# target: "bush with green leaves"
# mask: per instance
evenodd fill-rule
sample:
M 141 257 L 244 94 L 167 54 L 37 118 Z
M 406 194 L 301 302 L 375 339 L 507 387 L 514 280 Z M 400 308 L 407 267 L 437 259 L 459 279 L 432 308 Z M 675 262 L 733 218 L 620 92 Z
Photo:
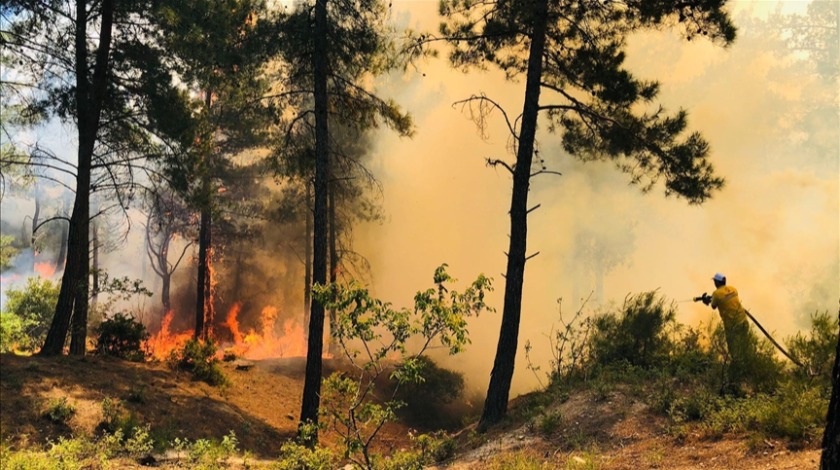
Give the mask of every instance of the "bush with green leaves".
M 121 313 L 116 314 L 100 323 L 95 329 L 97 335 L 96 348 L 97 353 L 104 355 L 117 357 L 136 362 L 142 362 L 146 356 L 142 343 L 150 337 L 144 325 L 129 315 Z
M 283 444 L 280 450 L 280 455 L 277 461 L 273 462 L 271 466 L 271 470 L 332 470 L 337 468 L 338 458 L 332 451 L 327 448 L 319 446 L 312 448 L 290 441 Z
M 61 286 L 49 280 L 43 280 L 37 277 L 32 277 L 27 280 L 26 286 L 22 289 L 9 288 L 6 292 L 6 300 L 4 304 L 4 310 L 0 315 L 0 352 L 6 352 L 16 349 L 22 351 L 34 351 L 42 345 L 50 325 Z
M 322 424 L 339 435 L 344 449 L 344 457 L 362 468 L 373 468 L 379 458 L 371 453 L 371 446 L 385 423 L 394 419 L 398 410 L 405 404 L 396 398 L 402 386 L 421 383 L 424 379 L 429 361 L 421 355 L 434 343 L 440 343 L 452 354 L 457 354 L 469 343 L 467 320 L 485 310 L 492 310 L 484 301 L 486 292 L 492 290 L 491 279 L 481 275 L 461 293 L 450 288 L 448 284 L 455 281 L 447 272 L 445 264 L 437 268 L 434 274 L 434 287 L 415 294 L 413 308 L 394 309 L 389 303 L 371 297 L 368 290 L 355 283 L 345 286 L 334 284 L 313 287 L 314 298 L 328 309 L 333 309 L 338 313 L 331 329 L 333 340 L 338 342 L 347 359 L 358 374 L 348 375 L 334 374 L 324 381 L 321 392 L 321 404 Z M 373 397 L 376 385 L 387 372 L 393 384 L 390 397 Z M 409 344 L 418 344 L 417 350 L 408 353 Z M 401 358 L 395 362 L 386 360 L 396 355 Z
M 171 368 L 190 372 L 193 378 L 207 383 L 214 386 L 223 386 L 228 384 L 229 382 L 219 366 L 219 359 L 216 357 L 217 347 L 211 340 L 203 341 L 195 339 L 189 339 L 181 349 L 176 349 L 171 352 L 167 362 Z
M 122 436 L 130 438 L 134 436 L 140 427 L 140 422 L 136 415 L 130 412 L 118 401 L 107 396 L 101 403 L 102 413 L 102 419 L 98 427 L 107 434 L 114 435 L 119 434 Z
M 771 436 L 815 443 L 819 437 L 824 426 L 825 414 L 829 401 L 819 393 L 819 389 L 788 381 L 774 395 L 760 394 L 744 398 L 728 397 L 714 400 L 699 426 L 709 436 L 718 437 L 728 432 L 753 432 Z
M 417 356 L 418 365 L 422 370 L 423 380 L 418 382 L 410 381 L 402 385 L 390 380 L 387 389 L 392 392 L 393 397 L 405 405 L 396 411 L 402 422 L 413 428 L 424 430 L 435 429 L 453 429 L 461 425 L 462 414 L 449 405 L 462 396 L 465 385 L 463 374 L 439 366 L 427 356 Z
M 76 414 L 76 409 L 74 405 L 68 401 L 67 397 L 60 397 L 52 399 L 48 402 L 44 411 L 43 416 L 55 424 L 65 424 Z
M 46 448 L 30 447 L 22 449 L 10 449 L 4 443 L 0 449 L 0 467 L 4 470 L 74 470 L 108 468 L 123 468 L 122 462 L 111 462 L 114 458 L 125 457 L 137 459 L 148 455 L 152 449 L 147 426 L 137 430 L 133 436 L 127 438 L 120 433 L 102 435 L 99 439 L 93 440 L 86 436 L 59 437 L 57 441 L 50 441 Z
M 0 235 L 0 272 L 12 266 L 12 259 L 17 256 L 19 250 L 14 246 L 15 238 L 14 236 L 6 235 Z
M 665 300 L 655 290 L 631 296 L 626 298 L 619 314 L 606 313 L 594 319 L 594 327 L 591 343 L 591 354 L 593 362 L 603 365 L 620 362 L 626 362 L 635 366 L 648 367 L 660 366 L 666 362 L 673 347 L 668 334 L 675 324 L 676 308 L 674 303 L 666 304 Z
M 182 439 L 176 438 L 174 443 L 175 450 L 186 455 L 186 462 L 189 469 L 206 470 L 221 470 L 229 467 L 227 463 L 228 459 L 239 452 L 239 442 L 234 432 L 230 431 L 221 441 L 216 441 L 205 439 L 199 439 L 192 442 L 186 439 Z
M 788 338 L 785 342 L 791 355 L 806 367 L 796 369 L 797 375 L 804 379 L 809 375 L 823 378 L 823 385 L 830 387 L 830 375 L 834 362 L 838 325 L 838 320 L 827 312 L 816 312 L 811 315 L 811 329 L 805 336 L 801 332 Z

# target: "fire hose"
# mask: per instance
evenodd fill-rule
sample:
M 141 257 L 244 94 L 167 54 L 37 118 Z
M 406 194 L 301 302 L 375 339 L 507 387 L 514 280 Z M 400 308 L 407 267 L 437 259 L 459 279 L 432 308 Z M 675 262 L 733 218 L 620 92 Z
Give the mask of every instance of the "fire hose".
M 806 370 L 810 376 L 816 375 L 810 369 L 794 357 L 772 337 L 750 312 L 744 309 L 746 315 L 758 328 L 773 345 L 786 357 L 794 364 Z M 707 304 L 711 300 L 711 296 L 704 292 L 702 295 L 691 299 L 695 302 L 702 301 Z

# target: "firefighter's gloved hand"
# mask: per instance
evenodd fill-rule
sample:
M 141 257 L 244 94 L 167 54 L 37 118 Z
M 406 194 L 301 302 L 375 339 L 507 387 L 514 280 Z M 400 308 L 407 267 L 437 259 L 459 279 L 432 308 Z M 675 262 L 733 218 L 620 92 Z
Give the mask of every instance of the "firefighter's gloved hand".
M 711 300 L 711 296 L 704 294 L 702 297 L 702 301 L 706 306 L 710 305 L 712 298 Z

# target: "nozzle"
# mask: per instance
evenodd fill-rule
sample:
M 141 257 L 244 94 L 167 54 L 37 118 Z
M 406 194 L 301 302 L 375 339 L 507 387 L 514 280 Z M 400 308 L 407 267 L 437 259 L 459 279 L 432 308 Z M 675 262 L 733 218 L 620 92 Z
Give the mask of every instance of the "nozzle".
M 697 302 L 701 301 L 708 304 L 711 300 L 711 296 L 704 292 L 701 296 L 695 297 L 693 299 L 694 302 Z

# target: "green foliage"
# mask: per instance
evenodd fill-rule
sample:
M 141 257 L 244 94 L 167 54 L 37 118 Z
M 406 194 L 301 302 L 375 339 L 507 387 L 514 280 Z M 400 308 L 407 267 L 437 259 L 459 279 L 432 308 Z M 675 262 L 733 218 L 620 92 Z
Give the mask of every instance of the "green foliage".
M 331 470 L 337 467 L 338 460 L 337 456 L 327 448 L 321 447 L 310 448 L 290 441 L 283 444 L 280 451 L 279 459 L 270 466 L 271 470 Z
M 141 362 L 146 358 L 142 347 L 143 343 L 149 336 L 144 325 L 131 316 L 121 313 L 117 313 L 112 317 L 107 319 L 97 326 L 95 331 L 98 335 L 96 350 L 99 354 L 117 357 L 136 362 Z
M 75 415 L 76 411 L 74 404 L 69 403 L 67 397 L 53 398 L 47 404 L 43 416 L 56 424 L 65 424 Z
M 550 436 L 556 432 L 556 431 L 562 423 L 562 416 L 559 410 L 552 410 L 547 412 L 546 412 L 539 416 L 536 423 L 536 429 L 542 434 L 546 436 Z
M 12 266 L 11 260 L 18 254 L 18 249 L 13 246 L 15 238 L 13 236 L 5 235 L 0 235 L 0 272 Z
M 23 350 L 28 349 L 32 341 L 26 334 L 26 322 L 18 316 L 12 313 L 4 312 L 0 312 L 0 352 L 10 352 L 18 348 Z
M 800 375 L 811 374 L 825 378 L 825 386 L 830 385 L 830 375 L 834 362 L 838 326 L 836 320 L 827 312 L 817 312 L 811 315 L 811 329 L 806 336 L 800 332 L 789 338 L 785 342 L 791 355 L 805 365 L 805 370 L 796 370 Z
M 434 386 L 442 392 L 453 393 L 464 385 L 455 376 L 429 368 L 431 362 L 421 356 L 435 340 L 446 347 L 450 354 L 458 354 L 468 343 L 467 318 L 478 314 L 483 310 L 491 310 L 484 302 L 486 292 L 492 290 L 491 280 L 481 275 L 462 293 L 450 289 L 447 284 L 455 280 L 448 275 L 445 264 L 436 269 L 434 276 L 435 287 L 416 293 L 414 309 L 393 309 L 390 304 L 371 297 L 368 291 L 354 283 L 344 287 L 333 284 L 313 287 L 313 297 L 328 309 L 335 309 L 338 314 L 332 329 L 333 338 L 342 346 L 347 358 L 362 373 L 352 378 L 333 373 L 322 385 L 321 412 L 330 428 L 338 431 L 344 450 L 344 456 L 360 467 L 372 468 L 377 457 L 371 453 L 371 445 L 385 422 L 393 420 L 397 411 L 406 405 L 396 397 L 402 386 L 424 383 L 427 370 L 433 370 L 436 376 Z M 393 383 L 391 398 L 373 400 L 374 387 L 387 371 L 391 371 L 388 376 Z M 403 355 L 402 360 L 391 367 L 384 361 L 395 354 Z M 418 351 L 408 355 L 407 345 L 411 339 L 420 344 Z
M 746 398 L 734 398 L 730 397 L 716 400 L 700 426 L 708 435 L 719 436 L 727 432 L 757 432 L 772 436 L 804 441 L 816 442 L 824 426 L 825 410 L 828 405 L 828 400 L 820 394 L 819 390 L 792 383 L 787 383 L 781 387 L 775 395 L 767 395 L 761 394 Z
M 0 351 L 6 352 L 14 348 L 23 351 L 33 351 L 40 347 L 46 336 L 58 298 L 60 286 L 48 280 L 34 277 L 27 279 L 27 284 L 22 290 L 10 289 L 5 293 L 7 297 L 2 314 L 0 314 Z
M 591 347 L 592 360 L 597 364 L 604 365 L 625 361 L 630 364 L 645 367 L 661 366 L 668 359 L 672 346 L 668 333 L 668 328 L 673 327 L 676 312 L 674 303 L 666 306 L 664 299 L 658 296 L 656 290 L 628 297 L 625 301 L 620 316 L 608 313 L 595 318 Z
M 191 442 L 189 440 L 176 438 L 174 443 L 175 450 L 179 452 L 184 452 L 187 456 L 186 461 L 189 468 L 203 470 L 220 470 L 228 468 L 227 460 L 238 452 L 239 443 L 234 432 L 232 431 L 219 442 L 205 439 L 201 439 Z
M 531 77 L 544 89 L 539 105 L 547 110 L 548 130 L 561 132 L 564 150 L 583 161 L 612 160 L 646 191 L 660 179 L 664 179 L 665 193 L 682 196 L 692 203 L 701 203 L 722 187 L 723 179 L 717 176 L 708 158 L 709 145 L 699 134 L 687 132 L 687 113 L 682 110 L 669 114 L 660 107 L 650 105 L 660 92 L 658 82 L 638 79 L 624 67 L 627 38 L 638 30 L 668 26 L 679 28 L 689 38 L 703 36 L 724 45 L 734 41 L 735 28 L 725 9 L 725 1 L 684 3 L 678 2 L 530 2 L 522 0 L 479 2 L 464 0 L 443 0 L 439 12 L 444 18 L 440 29 L 442 36 L 449 38 L 451 47 L 450 62 L 463 70 L 473 67 L 482 69 L 492 64 L 511 78 L 520 78 L 528 73 L 529 48 L 538 25 L 545 26 L 545 47 L 541 59 L 544 65 L 540 76 Z M 495 108 L 483 96 L 469 100 L 481 109 L 476 113 L 482 120 Z
M 107 397 L 101 402 L 102 414 L 103 416 L 98 428 L 102 430 L 107 434 L 125 436 L 130 438 L 134 437 L 140 427 L 139 419 L 132 413 L 128 412 L 119 402 Z
M 409 381 L 398 387 L 393 396 L 405 405 L 396 412 L 405 424 L 414 428 L 427 429 L 454 428 L 461 425 L 458 414 L 446 406 L 461 396 L 465 385 L 463 374 L 440 367 L 425 355 L 407 360 L 413 362 L 410 366 L 416 375 L 423 379 Z
M 528 450 L 519 450 L 515 451 L 502 453 L 491 458 L 487 464 L 487 468 L 491 470 L 548 470 L 555 467 L 533 452 Z
M 217 350 L 215 344 L 211 341 L 201 341 L 194 339 L 189 339 L 182 349 L 172 351 L 167 361 L 170 367 L 174 369 L 184 370 L 190 372 L 193 378 L 207 383 L 214 386 L 223 386 L 228 384 L 228 380 L 219 366 L 219 361 L 215 354 Z

